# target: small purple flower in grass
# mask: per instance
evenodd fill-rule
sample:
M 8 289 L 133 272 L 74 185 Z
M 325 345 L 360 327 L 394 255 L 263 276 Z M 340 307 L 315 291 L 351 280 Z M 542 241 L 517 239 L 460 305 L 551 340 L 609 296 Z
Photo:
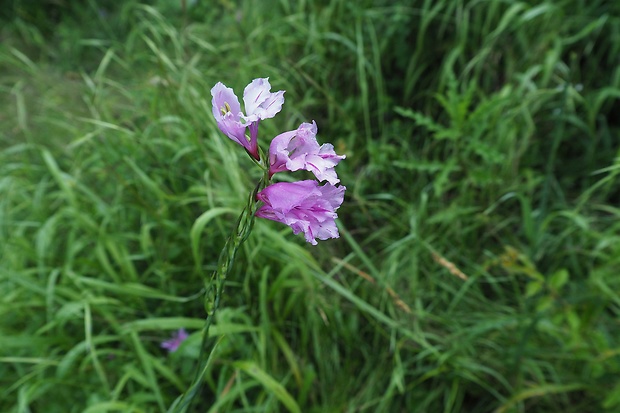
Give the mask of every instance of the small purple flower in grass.
M 168 350 L 171 353 L 176 351 L 183 341 L 185 341 L 188 337 L 188 333 L 182 328 L 173 334 L 172 338 L 161 343 L 161 347 Z
M 289 171 L 306 170 L 312 172 L 319 181 L 325 180 L 333 185 L 339 182 L 337 175 L 334 168 L 345 156 L 336 154 L 332 145 L 328 144 L 319 145 L 316 139 L 317 129 L 316 123 L 313 120 L 312 124 L 308 123 L 302 123 L 297 130 L 282 133 L 274 138 L 270 144 L 269 153 L 270 168 L 269 170 L 270 176 L 278 172 Z
M 259 160 L 258 143 L 257 145 L 258 127 L 260 120 L 274 117 L 281 110 L 284 100 L 284 91 L 270 92 L 271 86 L 267 78 L 253 80 L 245 89 L 243 98 L 247 114 L 242 113 L 239 101 L 233 90 L 219 82 L 211 89 L 212 99 L 212 112 L 219 128 L 229 138 L 243 146 L 255 159 Z M 249 136 L 246 135 L 246 129 L 249 129 Z
M 316 239 L 325 240 L 331 238 L 338 238 L 339 234 L 335 222 L 337 215 L 335 211 L 339 208 L 343 201 L 346 188 L 342 186 L 337 187 L 328 183 L 323 186 L 319 185 L 317 181 L 311 180 L 306 180 L 295 182 L 281 182 L 270 185 L 257 194 L 257 198 L 264 203 L 256 212 L 256 216 L 280 222 L 285 224 L 292 228 L 294 235 L 304 231 L 306 241 L 314 245 L 318 244 Z

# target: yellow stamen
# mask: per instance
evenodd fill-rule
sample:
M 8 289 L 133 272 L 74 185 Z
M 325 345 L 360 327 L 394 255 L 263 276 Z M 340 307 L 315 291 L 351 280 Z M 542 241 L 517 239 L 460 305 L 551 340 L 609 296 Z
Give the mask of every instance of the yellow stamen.
M 225 104 L 220 110 L 222 115 L 226 115 L 226 113 L 231 112 L 231 109 L 228 103 L 226 101 Z

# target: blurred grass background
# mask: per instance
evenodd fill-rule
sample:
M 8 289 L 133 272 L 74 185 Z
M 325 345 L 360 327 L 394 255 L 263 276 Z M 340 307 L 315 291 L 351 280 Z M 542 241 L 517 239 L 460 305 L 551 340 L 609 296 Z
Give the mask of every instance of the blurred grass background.
M 315 119 L 320 143 L 331 142 L 348 157 L 337 169 L 348 190 L 340 215 L 341 238 L 312 247 L 278 223 L 259 220 L 239 257 L 212 334 L 220 336 L 195 412 L 620 412 L 620 145 L 620 3 L 606 0 L 486 1 L 454 0 L 321 0 L 119 1 L 11 0 L 0 11 L 0 412 L 162 412 L 191 382 L 205 313 L 201 291 L 258 175 L 241 149 L 218 131 L 211 114 L 209 89 L 220 80 L 240 93 L 253 78 L 269 77 L 274 90 L 286 89 L 284 110 L 274 119 L 261 123 L 260 143 L 265 149 L 273 135 Z M 177 352 L 168 355 L 159 344 L 182 326 L 192 334 Z

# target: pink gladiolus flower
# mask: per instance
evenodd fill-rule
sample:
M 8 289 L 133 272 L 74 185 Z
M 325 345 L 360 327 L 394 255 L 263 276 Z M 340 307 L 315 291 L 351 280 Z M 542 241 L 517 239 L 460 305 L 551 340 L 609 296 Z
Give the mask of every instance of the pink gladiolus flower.
M 319 145 L 316 139 L 317 129 L 316 123 L 313 120 L 312 124 L 306 123 L 302 123 L 296 130 L 283 133 L 275 137 L 272 141 L 269 149 L 270 171 L 270 176 L 278 172 L 287 170 L 289 171 L 306 170 L 312 172 L 319 181 L 325 180 L 333 185 L 339 182 L 337 175 L 334 168 L 345 156 L 336 154 L 332 145 L 328 144 Z
M 212 112 L 219 128 L 229 138 L 243 146 L 255 159 L 259 159 L 257 139 L 259 120 L 271 118 L 281 110 L 284 99 L 284 91 L 270 92 L 271 86 L 267 78 L 253 80 L 245 89 L 243 98 L 247 114 L 242 113 L 239 101 L 233 90 L 219 82 L 211 89 L 212 99 Z M 246 129 L 249 129 L 249 138 L 246 134 Z
M 161 343 L 161 347 L 168 350 L 171 353 L 176 351 L 182 342 L 188 338 L 188 333 L 182 328 L 174 333 L 172 338 Z
M 342 186 L 337 187 L 328 183 L 323 186 L 319 185 L 317 181 L 311 180 L 305 180 L 291 183 L 287 182 L 276 183 L 267 187 L 257 194 L 257 198 L 265 204 L 256 211 L 256 216 L 280 222 L 290 226 L 295 235 L 303 231 L 307 242 L 317 245 L 316 239 L 325 240 L 331 238 L 338 238 L 339 234 L 335 222 L 337 215 L 335 211 L 339 208 L 343 201 L 346 188 Z

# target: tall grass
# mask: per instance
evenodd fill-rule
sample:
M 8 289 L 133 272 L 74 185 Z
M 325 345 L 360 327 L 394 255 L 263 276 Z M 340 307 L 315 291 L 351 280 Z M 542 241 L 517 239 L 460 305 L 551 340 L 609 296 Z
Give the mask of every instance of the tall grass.
M 59 7 L 48 15 L 29 9 L 28 3 L 15 1 L 0 30 L 0 332 L 0 412 L 164 412 L 192 380 L 205 313 L 202 294 L 227 236 L 257 178 L 241 150 L 218 132 L 211 115 L 209 89 L 219 80 L 239 90 L 253 78 L 269 76 L 275 90 L 286 89 L 283 114 L 261 124 L 261 144 L 265 148 L 273 135 L 314 117 L 320 138 L 348 156 L 338 172 L 349 191 L 340 214 L 341 238 L 310 247 L 274 222 L 257 221 L 228 282 L 218 318 L 211 333 L 219 338 L 213 351 L 205 386 L 193 411 L 388 412 L 614 412 L 620 408 L 620 296 L 618 106 L 620 95 L 620 7 L 608 1 L 327 1 L 203 2 L 99 3 L 93 0 Z M 159 344 L 182 326 L 192 334 L 176 353 L 167 354 Z

